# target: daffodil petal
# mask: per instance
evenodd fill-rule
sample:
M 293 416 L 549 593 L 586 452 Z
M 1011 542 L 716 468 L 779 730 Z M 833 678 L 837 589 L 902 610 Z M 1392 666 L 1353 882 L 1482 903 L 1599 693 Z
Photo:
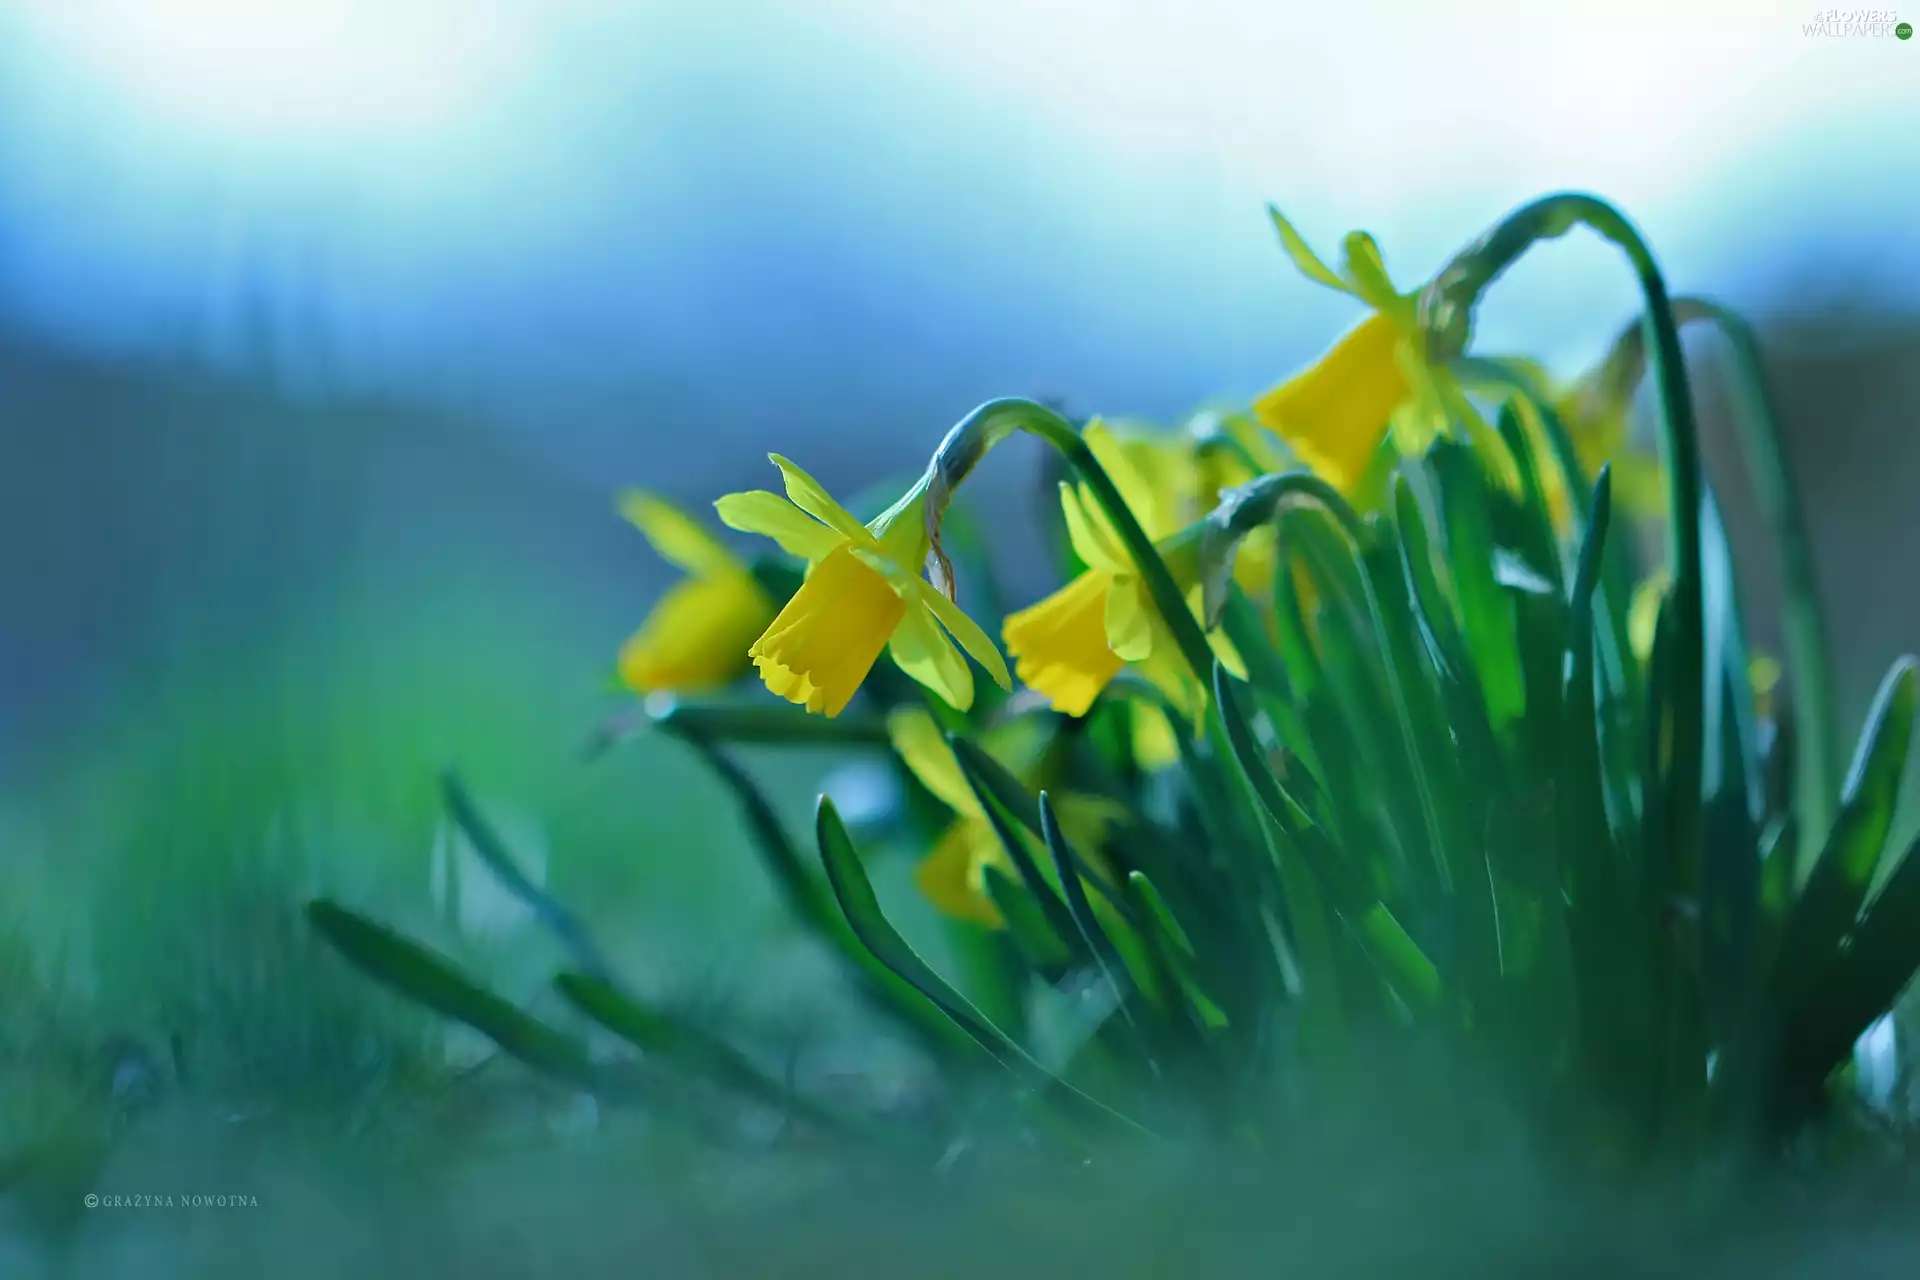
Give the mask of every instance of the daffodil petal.
M 1655 641 L 1659 614 L 1671 586 L 1671 573 L 1663 567 L 1641 581 L 1635 588 L 1629 607 L 1628 625 L 1629 643 L 1636 657 L 1643 663 L 1650 660 Z
M 1073 486 L 1063 482 L 1060 487 L 1061 504 L 1070 541 L 1078 557 L 1090 567 L 1116 573 L 1129 571 L 1130 565 L 1115 540 L 1109 538 L 1103 522 L 1097 522 L 1087 509 L 1082 493 Z
M 1268 211 L 1281 239 L 1283 247 L 1297 270 L 1309 279 L 1326 287 L 1355 296 L 1354 288 L 1324 263 L 1277 207 L 1269 205 Z
M 1003 690 L 1012 690 L 1012 679 L 1005 658 L 985 631 L 955 603 L 925 580 L 915 580 L 914 593 L 965 652 L 981 665 Z
M 950 826 L 927 856 L 916 866 L 914 875 L 916 887 L 931 904 L 945 915 L 996 929 L 1004 927 L 1004 920 L 998 908 L 982 890 L 983 840 L 992 841 L 993 833 L 983 820 L 962 820 Z
M 1136 701 L 1132 707 L 1131 741 L 1133 757 L 1139 767 L 1150 772 L 1168 768 L 1180 761 L 1178 743 L 1170 721 L 1159 707 Z
M 839 533 L 818 521 L 784 497 L 762 490 L 725 495 L 714 503 L 720 520 L 730 528 L 770 538 L 789 554 L 811 562 L 820 560 L 846 541 Z
M 815 712 L 836 717 L 850 701 L 906 613 L 908 607 L 883 576 L 861 561 L 844 542 L 813 567 L 802 585 L 748 652 L 770 692 Z
M 1377 311 L 1390 314 L 1399 308 L 1401 296 L 1394 286 L 1387 272 L 1378 246 L 1371 235 L 1363 231 L 1353 231 L 1346 236 L 1343 245 L 1345 275 L 1353 283 L 1352 291 Z
M 698 692 L 723 687 L 747 669 L 749 648 L 774 615 L 773 603 L 751 575 L 736 572 L 712 577 L 683 579 L 663 593 L 640 629 L 623 646 L 618 657 L 618 671 L 625 685 L 641 695 L 657 691 Z
M 1089 569 L 1043 600 L 1006 618 L 1003 633 L 1020 679 L 1029 687 L 1047 697 L 1054 710 L 1073 717 L 1085 715 L 1097 697 L 1125 664 L 1108 646 L 1105 622 L 1106 598 L 1115 578 L 1105 570 Z
M 896 754 L 925 788 L 958 814 L 985 818 L 985 813 L 965 777 L 958 760 L 937 722 L 924 707 L 904 707 L 891 712 L 887 718 L 888 734 Z
M 1138 579 L 1129 575 L 1116 579 L 1106 598 L 1105 623 L 1108 645 L 1124 661 L 1139 661 L 1147 657 L 1153 646 L 1153 614 Z
M 1337 489 L 1350 493 L 1364 476 L 1385 435 L 1390 418 L 1412 389 L 1397 359 L 1402 334 L 1392 320 L 1376 312 L 1350 331 L 1314 364 L 1265 395 L 1253 405 L 1256 416 L 1279 435 L 1297 455 Z
M 638 489 L 629 489 L 621 494 L 618 506 L 622 516 L 637 528 L 662 558 L 694 576 L 718 575 L 738 571 L 743 567 L 739 559 L 710 532 L 682 510 L 654 494 Z
M 901 670 L 958 711 L 971 709 L 974 693 L 973 677 L 965 659 L 943 632 L 930 611 L 909 600 L 906 611 L 894 632 L 890 647 L 892 657 Z
M 871 545 L 874 540 L 869 530 L 830 496 L 823 486 L 796 464 L 778 454 L 770 454 L 769 458 L 782 472 L 788 497 L 800 508 L 857 545 Z

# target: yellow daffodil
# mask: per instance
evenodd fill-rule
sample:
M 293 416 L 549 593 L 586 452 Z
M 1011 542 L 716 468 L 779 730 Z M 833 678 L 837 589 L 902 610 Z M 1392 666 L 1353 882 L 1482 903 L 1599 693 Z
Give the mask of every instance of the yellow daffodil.
M 1006 619 L 1004 635 L 1021 681 L 1046 697 L 1054 709 L 1071 716 L 1085 715 L 1097 697 L 1127 663 L 1138 663 L 1143 674 L 1191 712 L 1204 705 L 1204 693 L 1189 673 L 1114 527 L 1085 486 L 1061 485 L 1061 499 L 1070 541 L 1087 569 L 1060 590 Z M 1161 548 L 1179 586 L 1191 594 L 1190 606 L 1198 612 L 1197 560 L 1192 546 L 1174 546 L 1184 512 L 1178 503 L 1169 501 L 1159 475 L 1142 471 L 1108 431 L 1096 422 L 1083 435 L 1147 535 Z M 1237 671 L 1244 669 L 1222 636 L 1213 640 L 1222 660 Z
M 889 736 L 900 758 L 926 788 L 957 816 L 917 867 L 914 880 L 923 895 L 943 914 L 996 929 L 1004 927 L 1003 915 L 987 893 L 986 867 L 995 865 L 1017 880 L 1015 868 L 939 727 L 923 708 L 902 708 L 888 715 Z M 1077 851 L 1094 863 L 1109 827 L 1126 816 L 1124 807 L 1096 797 L 1058 796 L 1055 808 L 1063 833 Z M 1037 858 L 1045 858 L 1045 850 L 1036 850 Z
M 624 683 L 636 692 L 698 692 L 723 686 L 746 670 L 748 647 L 774 616 L 776 605 L 745 563 L 685 513 L 655 495 L 632 489 L 621 496 L 619 509 L 663 558 L 689 575 L 667 589 L 639 629 L 621 648 L 617 668 Z
M 1403 453 L 1418 453 L 1453 421 L 1472 434 L 1484 435 L 1484 424 L 1451 371 L 1428 365 L 1417 315 L 1417 293 L 1402 293 L 1393 286 L 1373 239 L 1360 231 L 1347 235 L 1342 272 L 1328 268 L 1278 210 L 1270 210 L 1289 257 L 1306 278 L 1355 298 L 1372 311 L 1315 363 L 1259 398 L 1253 406 L 1257 419 L 1274 431 L 1303 462 L 1349 497 L 1356 495 L 1389 431 Z
M 763 490 L 728 495 L 715 502 L 721 520 L 732 528 L 765 536 L 810 565 L 802 586 L 747 651 L 767 687 L 779 697 L 832 717 L 844 709 L 884 649 L 889 649 L 897 666 L 958 710 L 970 709 L 974 691 L 972 673 L 954 640 L 1004 687 L 1012 685 L 1004 660 L 987 635 L 950 599 L 921 576 L 931 545 L 925 522 L 925 481 L 868 525 L 856 520 L 804 471 L 783 457 L 770 455 L 784 477 L 786 497 Z

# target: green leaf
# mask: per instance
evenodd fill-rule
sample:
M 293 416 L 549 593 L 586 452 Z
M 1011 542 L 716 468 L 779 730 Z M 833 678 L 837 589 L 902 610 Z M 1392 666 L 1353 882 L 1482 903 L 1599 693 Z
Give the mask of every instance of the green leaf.
M 1608 913 L 1625 904 L 1607 901 L 1626 871 L 1616 862 L 1605 813 L 1594 678 L 1594 602 L 1611 511 L 1611 472 L 1603 466 L 1593 492 L 1584 542 L 1580 551 L 1569 605 L 1560 748 L 1558 813 L 1562 867 L 1568 878 L 1577 917 L 1594 921 L 1592 937 L 1596 943 L 1613 932 Z
M 798 707 L 774 706 L 759 702 L 686 702 L 669 695 L 655 694 L 647 700 L 647 715 L 657 727 L 684 737 L 696 737 L 707 742 L 754 746 L 889 747 L 889 739 L 885 722 L 876 716 L 856 714 L 828 717 L 810 713 Z
M 1127 972 L 1127 966 L 1114 940 L 1102 926 L 1087 895 L 1078 868 L 1079 862 L 1060 827 L 1047 793 L 1042 790 L 1038 802 L 1044 841 L 1049 852 L 1067 904 L 1085 946 L 1114 996 L 1118 1013 L 1130 1026 L 1133 1022 L 1125 989 L 1115 972 Z
M 1733 312 L 1708 300 L 1675 299 L 1672 309 L 1679 323 L 1702 318 L 1717 326 L 1732 355 L 1733 424 L 1739 436 L 1757 506 L 1768 525 L 1779 554 L 1783 583 L 1782 619 L 1790 686 L 1794 692 L 1795 723 L 1800 747 L 1797 798 L 1801 829 L 1810 844 L 1825 840 L 1835 796 L 1835 758 L 1830 663 L 1811 548 L 1792 471 L 1782 450 L 1782 437 L 1758 342 L 1749 326 Z
M 733 793 L 746 819 L 752 843 L 792 911 L 848 965 L 859 990 L 880 1010 L 937 1053 L 948 1053 L 957 1046 L 952 1023 L 931 1013 L 912 991 L 903 988 L 900 978 L 877 960 L 848 930 L 847 924 L 804 863 L 769 801 L 748 775 L 733 760 L 700 735 L 682 729 L 681 735 Z
M 1817 1085 L 1849 1056 L 1856 1041 L 1880 1015 L 1890 1009 L 1920 967 L 1920 841 L 1908 848 L 1852 933 L 1851 943 L 1822 977 L 1817 999 L 1811 1000 L 1783 1038 L 1788 1077 Z
M 1772 984 L 1778 1009 L 1789 1019 L 1801 1016 L 1802 1006 L 1821 997 L 1818 985 L 1843 938 L 1852 927 L 1869 890 L 1889 834 L 1912 733 L 1920 674 L 1912 657 L 1902 657 L 1887 673 L 1873 703 L 1843 790 L 1840 812 L 1827 842 L 1788 919 Z
M 1252 733 L 1241 712 L 1224 668 L 1215 664 L 1213 704 L 1235 760 L 1261 806 L 1315 875 L 1331 909 L 1345 922 L 1385 980 L 1409 1007 L 1418 1010 L 1430 1005 L 1440 994 L 1440 979 L 1431 962 L 1406 933 L 1362 876 L 1340 855 L 1295 800 L 1284 791 L 1260 757 Z
M 443 775 L 442 784 L 446 804 L 456 825 L 463 831 L 481 861 L 509 893 L 529 907 L 535 915 L 569 949 L 587 972 L 606 979 L 612 973 L 601 951 L 572 911 L 527 878 L 490 825 L 486 823 L 458 778 L 450 772 Z
M 646 1006 L 604 980 L 584 974 L 562 973 L 553 982 L 562 995 L 582 1013 L 636 1047 L 765 1106 L 830 1129 L 844 1129 L 845 1120 L 803 1099 L 772 1079 L 727 1043 L 669 1014 Z
M 829 798 L 822 796 L 817 805 L 816 835 L 832 892 L 859 942 L 880 962 L 920 993 L 930 1005 L 955 1023 L 994 1060 L 1016 1076 L 1066 1107 L 1075 1117 L 1138 1132 L 1146 1132 L 1136 1124 L 1059 1079 L 994 1026 L 928 965 L 886 919 L 852 841 Z
M 985 813 L 996 836 L 1017 871 L 1029 903 L 1038 913 L 1029 923 L 1039 926 L 1040 935 L 1051 934 L 1054 946 L 1045 947 L 1040 936 L 1024 939 L 1028 946 L 1041 948 L 1041 955 L 1056 951 L 1063 953 L 1063 963 L 1092 958 L 1084 950 L 1071 913 L 1039 869 L 1021 832 L 1010 825 L 995 788 L 982 778 L 979 761 L 990 758 L 982 748 L 961 752 L 960 743 L 971 743 L 962 734 L 948 734 L 948 742 L 953 745 L 962 772 Z M 1020 798 L 1023 811 L 1029 805 L 1024 793 Z M 1031 802 L 1037 819 L 1038 800 Z
M 1539 476 L 1532 444 L 1514 399 L 1509 398 L 1502 406 L 1498 416 L 1498 430 L 1521 480 L 1522 518 L 1517 521 L 1515 543 L 1529 567 L 1547 576 L 1551 592 L 1558 594 L 1565 592 L 1564 568 L 1547 501 Z
M 492 1039 L 504 1052 L 540 1070 L 587 1087 L 598 1087 L 604 1080 L 581 1042 L 545 1025 L 469 979 L 450 960 L 392 930 L 324 899 L 309 901 L 304 912 L 313 928 L 350 962 L 376 980 L 436 1012 L 470 1026 Z
M 1033 893 L 999 866 L 989 863 L 983 869 L 983 878 L 988 898 L 998 908 L 1021 959 L 1028 968 L 1054 982 L 1061 980 L 1072 966 L 1074 954 L 1052 931 Z
M 1495 578 L 1495 546 L 1486 479 L 1470 448 L 1444 439 L 1431 448 L 1426 459 L 1437 478 L 1445 533 L 1445 552 L 1463 625 L 1463 633 L 1486 697 L 1490 718 L 1497 733 L 1504 733 L 1525 711 L 1525 689 L 1512 606 Z
M 1192 964 L 1195 953 L 1192 942 L 1145 873 L 1134 871 L 1128 877 L 1128 890 L 1141 917 L 1149 922 L 1144 930 L 1150 955 L 1166 986 L 1180 993 L 1196 1032 L 1202 1035 L 1227 1027 L 1229 1019 L 1206 994 L 1194 976 Z
M 971 787 L 993 817 L 993 804 L 988 804 L 989 798 L 1035 837 L 1044 839 L 1037 794 L 976 743 L 963 735 L 949 733 L 948 740 Z M 1077 861 L 1076 865 L 1082 877 L 1110 904 L 1130 916 L 1131 912 L 1107 880 L 1083 861 Z

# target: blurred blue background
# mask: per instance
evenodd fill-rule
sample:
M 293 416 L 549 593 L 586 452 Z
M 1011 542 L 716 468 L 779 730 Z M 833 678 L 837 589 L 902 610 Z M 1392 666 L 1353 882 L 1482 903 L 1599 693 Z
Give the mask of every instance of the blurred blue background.
M 447 759 L 556 773 L 601 708 L 613 651 L 665 573 L 611 508 L 617 486 L 641 482 L 694 502 L 768 480 L 767 449 L 793 454 L 843 493 L 920 465 L 946 425 L 994 394 L 1057 395 L 1077 410 L 1169 418 L 1208 398 L 1245 398 L 1311 357 L 1353 319 L 1352 303 L 1299 280 L 1278 250 L 1262 204 L 1277 201 L 1318 245 L 1365 226 L 1409 285 L 1514 204 L 1557 187 L 1596 189 L 1641 221 L 1680 292 L 1709 292 L 1760 318 L 1773 345 L 1834 619 L 1848 738 L 1883 664 L 1920 635 L 1920 607 L 1876 592 L 1913 538 L 1911 424 L 1920 279 L 1919 51 L 1909 41 L 1811 36 L 1806 3 L 1581 5 L 1039 0 L 677 4 L 596 0 L 0 0 L 0 746 L 17 846 L 58 847 L 65 838 L 21 798 L 128 742 L 131 725 L 204 729 L 206 691 L 275 713 L 309 760 L 362 752 L 378 724 L 405 723 L 420 739 L 401 772 Z M 1635 309 L 1628 273 L 1590 238 L 1574 237 L 1532 255 L 1490 296 L 1480 345 L 1533 352 L 1571 372 L 1596 356 Z M 1032 476 L 1002 463 L 969 491 L 1006 501 Z M 1736 535 L 1752 529 L 1720 434 L 1710 462 L 1729 482 Z M 1770 579 L 1762 550 L 1750 594 L 1765 615 Z

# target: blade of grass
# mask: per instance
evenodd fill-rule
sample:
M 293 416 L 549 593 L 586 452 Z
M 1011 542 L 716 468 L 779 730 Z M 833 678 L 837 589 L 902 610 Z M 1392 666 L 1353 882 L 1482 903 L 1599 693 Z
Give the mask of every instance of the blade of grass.
M 602 952 L 575 915 L 551 895 L 532 883 L 507 851 L 504 843 L 483 819 L 467 791 L 456 776 L 448 771 L 442 775 L 442 788 L 447 808 L 457 826 L 461 829 L 483 863 L 507 891 L 530 908 L 536 917 L 567 946 L 586 973 L 608 980 L 612 974 Z
M 544 1024 L 468 978 L 450 960 L 389 928 L 323 898 L 309 902 L 304 911 L 311 926 L 339 953 L 368 976 L 437 1013 L 474 1028 L 495 1042 L 503 1052 L 541 1071 L 595 1090 L 604 1084 L 603 1074 L 588 1056 L 584 1044 Z
M 603 980 L 587 974 L 563 973 L 554 978 L 554 986 L 580 1012 L 642 1051 L 657 1056 L 766 1107 L 839 1133 L 850 1129 L 849 1121 L 799 1096 L 768 1076 L 731 1045 L 672 1015 L 647 1006 Z

